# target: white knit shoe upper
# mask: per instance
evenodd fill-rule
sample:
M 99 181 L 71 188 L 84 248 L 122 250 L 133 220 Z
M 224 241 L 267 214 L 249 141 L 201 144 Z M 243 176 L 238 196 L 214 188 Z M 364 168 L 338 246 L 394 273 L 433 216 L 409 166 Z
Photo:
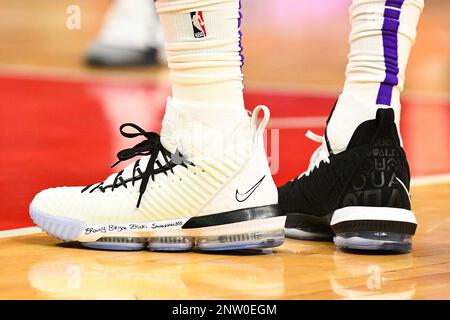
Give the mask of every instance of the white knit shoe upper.
M 145 171 L 151 155 L 143 156 L 136 167 L 134 163 L 126 167 L 117 180 L 117 174 L 111 175 L 101 184 L 101 188 L 94 185 L 88 188 L 80 187 L 63 187 L 47 189 L 37 194 L 31 204 L 32 209 L 47 216 L 66 218 L 79 221 L 86 225 L 94 225 L 136 223 L 179 219 L 268 205 L 277 204 L 277 191 L 271 176 L 264 149 L 262 135 L 270 114 L 266 107 L 261 106 L 256 108 L 251 119 L 247 117 L 244 123 L 237 124 L 235 130 L 206 138 L 202 135 L 201 140 L 206 144 L 200 149 L 194 145 L 189 148 L 175 128 L 170 134 L 166 132 L 165 141 L 172 139 L 177 149 L 188 156 L 183 165 L 176 165 L 170 170 L 154 174 L 149 180 L 138 207 L 139 191 L 142 180 L 131 181 L 134 173 Z M 166 158 L 160 152 L 155 165 L 156 169 L 167 164 Z M 257 117 L 261 109 L 264 113 L 264 118 L 261 124 L 257 126 Z M 112 188 L 115 182 L 128 181 Z M 184 125 L 190 129 L 195 123 Z M 218 143 L 219 138 L 224 144 Z

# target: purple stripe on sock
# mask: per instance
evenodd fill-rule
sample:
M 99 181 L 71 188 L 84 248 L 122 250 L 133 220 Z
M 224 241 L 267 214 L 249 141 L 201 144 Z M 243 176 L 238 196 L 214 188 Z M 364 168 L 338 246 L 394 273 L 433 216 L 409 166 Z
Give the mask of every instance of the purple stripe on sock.
M 243 1 L 239 0 L 239 13 L 238 24 L 239 42 L 239 52 L 241 60 L 241 66 L 245 65 L 244 64 L 244 56 L 242 53 L 243 49 L 242 44 L 242 34 L 241 30 L 242 16 L 242 2 Z
M 403 4 L 404 0 L 386 0 L 385 6 L 388 7 L 394 7 L 400 9 L 401 9 L 401 8 Z
M 392 8 L 401 9 L 404 0 L 386 0 L 385 4 L 384 19 L 382 29 L 382 35 L 384 55 L 386 70 L 386 76 L 384 80 L 380 85 L 376 103 L 390 106 L 391 103 L 393 87 L 397 85 L 399 81 L 398 78 L 399 69 L 398 62 L 398 31 L 400 23 L 399 21 L 400 15 L 400 11 Z

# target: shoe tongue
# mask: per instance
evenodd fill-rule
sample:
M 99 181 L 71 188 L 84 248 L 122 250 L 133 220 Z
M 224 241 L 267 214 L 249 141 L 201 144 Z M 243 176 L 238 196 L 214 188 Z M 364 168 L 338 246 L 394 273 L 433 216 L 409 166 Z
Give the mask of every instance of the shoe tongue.
M 226 156 L 228 152 L 232 149 L 249 147 L 254 141 L 250 118 L 244 109 L 235 111 L 222 110 L 221 115 L 222 121 L 219 123 L 210 119 L 217 119 L 217 108 L 198 107 L 198 106 L 175 104 L 169 97 L 164 117 L 160 139 L 162 146 L 172 154 L 171 159 L 175 164 L 177 160 L 175 157 L 180 153 L 187 160 L 195 163 L 195 159 L 204 158 L 212 155 L 215 157 Z M 133 178 L 134 161 L 123 169 L 122 177 L 124 180 Z M 146 169 L 150 156 L 143 156 L 140 160 L 139 167 L 143 173 Z M 113 173 L 104 181 L 104 185 L 109 185 L 113 183 L 117 173 Z M 166 161 L 160 152 L 156 158 L 162 165 L 166 165 Z M 157 163 L 154 168 L 158 168 Z M 138 172 L 134 173 L 137 177 Z

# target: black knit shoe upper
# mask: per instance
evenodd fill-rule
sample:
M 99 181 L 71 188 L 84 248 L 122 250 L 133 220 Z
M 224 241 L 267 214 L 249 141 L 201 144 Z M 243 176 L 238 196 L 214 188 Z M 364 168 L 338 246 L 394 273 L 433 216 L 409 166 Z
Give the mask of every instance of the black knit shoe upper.
M 355 131 L 346 150 L 338 154 L 329 154 L 329 161 L 322 162 L 307 175 L 303 175 L 289 182 L 279 189 L 279 203 L 282 210 L 285 214 L 301 214 L 305 216 L 311 215 L 325 221 L 336 209 L 351 206 L 390 207 L 410 209 L 409 189 L 410 179 L 409 169 L 405 153 L 401 145 L 394 119 L 394 113 L 392 109 L 378 109 L 375 119 L 364 122 Z M 289 222 L 289 216 L 286 227 Z

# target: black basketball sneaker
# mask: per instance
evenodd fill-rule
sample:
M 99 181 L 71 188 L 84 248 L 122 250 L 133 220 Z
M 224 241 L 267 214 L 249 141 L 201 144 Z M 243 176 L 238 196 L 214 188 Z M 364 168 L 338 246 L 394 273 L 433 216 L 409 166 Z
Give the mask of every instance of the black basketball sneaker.
M 410 173 L 405 153 L 402 147 L 394 120 L 394 113 L 392 109 L 378 109 L 375 119 L 360 124 L 354 133 L 346 150 L 337 154 L 330 152 L 328 139 L 320 137 L 308 132 L 307 136 L 323 143 L 313 155 L 308 170 L 279 189 L 279 203 L 283 212 L 287 214 L 286 227 L 286 236 L 299 239 L 333 239 L 338 248 L 352 250 L 382 250 L 408 253 L 411 249 L 411 241 L 416 229 L 416 220 L 411 208 L 409 189 L 410 181 Z

